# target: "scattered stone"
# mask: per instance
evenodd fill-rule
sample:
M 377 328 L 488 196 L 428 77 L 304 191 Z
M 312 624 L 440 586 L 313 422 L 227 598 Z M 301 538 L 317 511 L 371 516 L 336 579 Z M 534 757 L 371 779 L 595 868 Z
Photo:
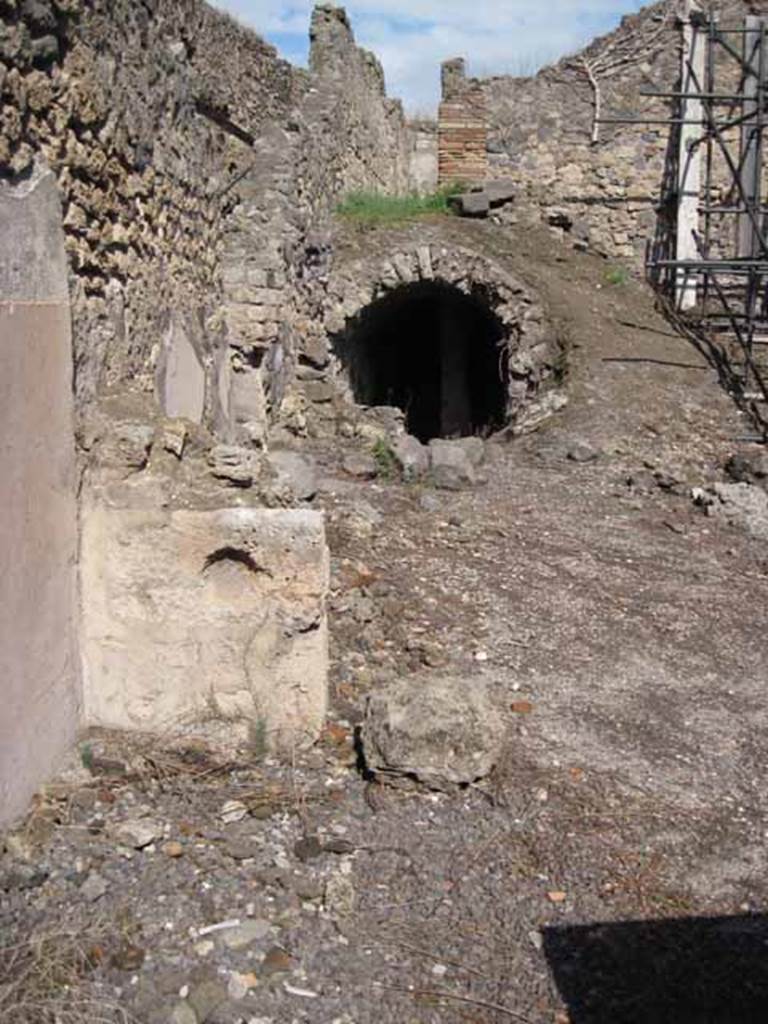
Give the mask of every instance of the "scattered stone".
M 233 971 L 230 975 L 227 988 L 229 998 L 236 1002 L 245 999 L 251 989 L 257 986 L 258 980 L 255 974 L 251 973 L 245 974 L 241 974 Z
M 168 857 L 173 859 L 177 859 L 183 856 L 184 852 L 184 848 L 180 842 L 172 841 L 164 844 L 161 848 L 161 852 Z
M 334 837 L 324 842 L 322 847 L 323 851 L 332 853 L 341 856 L 346 855 L 350 855 L 356 852 L 357 848 L 354 843 L 346 839 L 339 837 Z
M 518 187 L 515 183 L 508 179 L 498 179 L 486 183 L 482 190 L 488 197 L 491 208 L 496 208 L 505 205 L 514 201 L 517 195 Z
M 467 193 L 449 197 L 448 201 L 450 206 L 459 216 L 477 218 L 487 218 L 491 208 L 491 203 L 489 195 L 485 192 L 475 192 L 473 193 Z
M 88 902 L 96 902 L 107 893 L 109 887 L 107 882 L 102 876 L 95 872 L 91 872 L 83 884 L 80 888 L 80 893 Z
M 221 820 L 226 824 L 233 824 L 242 821 L 248 814 L 248 807 L 240 801 L 236 800 L 230 800 L 222 807 L 221 814 Z
M 556 905 L 565 903 L 567 899 L 567 894 L 563 891 L 550 891 L 547 895 L 548 900 Z
M 300 861 L 305 862 L 318 858 L 323 853 L 323 848 L 317 836 L 307 836 L 297 841 L 294 846 L 294 853 Z
M 182 458 L 187 438 L 187 424 L 182 420 L 166 420 L 163 425 L 161 435 L 162 444 L 164 449 L 180 459 Z
M 211 954 L 215 949 L 215 943 L 207 939 L 195 944 L 194 949 L 197 956 L 204 958 Z
M 354 453 L 347 456 L 343 459 L 342 466 L 343 471 L 354 478 L 367 480 L 374 479 L 378 474 L 378 467 L 374 457 L 367 455 Z
M 298 501 L 310 501 L 316 496 L 318 489 L 318 481 L 316 468 L 313 462 L 306 457 L 288 450 L 271 452 L 267 457 L 267 462 L 277 479 L 278 487 L 287 487 Z
M 234 837 L 227 840 L 225 847 L 225 851 L 233 860 L 242 861 L 253 859 L 259 851 L 259 844 L 254 840 L 247 837 Z
M 356 895 L 353 881 L 350 875 L 343 871 L 337 871 L 327 879 L 325 887 L 324 905 L 327 912 L 334 917 L 346 918 L 355 912 L 356 901 Z
M 443 499 L 440 497 L 431 493 L 424 493 L 419 499 L 419 506 L 425 511 L 433 513 L 438 512 L 443 508 Z
M 737 454 L 730 457 L 725 466 L 725 472 L 734 482 L 755 484 L 764 488 L 768 488 L 768 452 L 762 450 L 746 454 Z
M 112 425 L 109 433 L 105 438 L 98 453 L 99 461 L 105 465 L 123 466 L 133 470 L 141 470 L 146 467 L 154 438 L 154 429 L 146 424 L 131 422 L 119 422 Z
M 579 464 L 585 464 L 593 462 L 599 459 L 601 453 L 596 449 L 584 442 L 578 441 L 571 444 L 568 448 L 566 457 L 570 461 Z
M 200 1024 L 204 1024 L 215 1010 L 227 1000 L 227 989 L 221 982 L 213 980 L 206 980 L 195 986 L 189 994 L 188 1003 L 193 1009 Z
M 192 1006 L 187 1001 L 182 1001 L 177 1003 L 172 1012 L 170 1020 L 170 1024 L 199 1024 L 198 1017 Z
M 392 773 L 411 776 L 437 789 L 470 783 L 488 775 L 499 758 L 505 731 L 501 716 L 491 701 L 487 684 L 476 677 L 411 677 L 368 696 L 362 730 L 363 751 L 368 769 L 378 773 Z
M 33 890 L 42 886 L 49 877 L 50 873 L 46 868 L 27 865 L 16 865 L 0 877 L 0 890 L 8 892 Z
M 291 879 L 291 887 L 298 897 L 303 900 L 310 901 L 314 901 L 322 898 L 324 893 L 324 885 L 320 880 L 301 876 Z
M 130 819 L 111 825 L 108 829 L 108 834 L 121 845 L 141 850 L 149 846 L 163 835 L 163 824 L 148 818 Z
M 458 490 L 474 486 L 477 481 L 475 470 L 461 442 L 436 439 L 430 442 L 429 446 L 432 481 L 437 488 L 448 490 Z
M 268 977 L 278 974 L 290 972 L 294 966 L 294 960 L 285 950 L 280 947 L 272 947 L 266 954 L 261 965 L 261 972 L 263 976 Z
M 759 487 L 746 483 L 727 484 L 715 483 L 709 489 L 693 488 L 692 495 L 695 503 L 705 508 L 707 515 L 731 525 L 759 539 L 768 540 L 768 494 Z
M 393 440 L 391 448 L 392 453 L 406 481 L 416 480 L 426 475 L 429 470 L 429 449 L 416 438 L 407 434 Z
M 247 488 L 252 486 L 260 471 L 260 466 L 257 455 L 254 451 L 237 446 L 227 445 L 218 445 L 211 450 L 208 457 L 208 464 L 212 475 L 218 479 L 222 479 L 237 487 Z
M 269 921 L 262 919 L 253 919 L 245 922 L 234 928 L 222 932 L 222 940 L 229 949 L 236 950 L 245 949 L 254 943 L 262 940 L 268 936 L 272 927 Z

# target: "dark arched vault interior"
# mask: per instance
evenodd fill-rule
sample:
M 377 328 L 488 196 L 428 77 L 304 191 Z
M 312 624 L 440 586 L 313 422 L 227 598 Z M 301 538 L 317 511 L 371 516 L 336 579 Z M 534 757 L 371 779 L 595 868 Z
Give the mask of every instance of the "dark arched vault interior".
M 507 373 L 502 344 L 504 334 L 502 325 L 482 296 L 469 296 L 449 284 L 424 282 L 400 287 L 364 309 L 333 340 L 333 348 L 347 372 L 356 402 L 368 406 L 397 406 L 405 413 L 407 430 L 424 442 L 437 437 L 484 436 L 505 425 L 507 400 Z

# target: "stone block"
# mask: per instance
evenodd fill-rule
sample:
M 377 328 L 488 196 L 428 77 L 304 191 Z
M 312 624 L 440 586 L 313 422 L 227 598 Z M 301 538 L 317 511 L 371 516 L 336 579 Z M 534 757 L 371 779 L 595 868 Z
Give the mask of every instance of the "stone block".
M 476 192 L 450 197 L 449 202 L 452 207 L 462 216 L 466 217 L 481 218 L 487 217 L 490 211 L 491 205 L 487 193 L 483 192 Z
M 83 509 L 82 564 L 84 712 L 87 725 L 170 732 L 212 714 L 258 730 L 271 749 L 284 755 L 315 742 L 325 718 L 327 697 L 328 648 L 325 603 L 329 582 L 329 561 L 322 514 L 314 511 L 235 508 L 206 511 L 111 508 L 91 503 Z
M 205 407 L 206 389 L 206 377 L 204 368 L 185 327 L 180 321 L 174 319 L 165 340 L 164 355 L 160 365 L 159 386 L 164 412 L 170 418 L 184 418 L 196 423 L 202 422 Z

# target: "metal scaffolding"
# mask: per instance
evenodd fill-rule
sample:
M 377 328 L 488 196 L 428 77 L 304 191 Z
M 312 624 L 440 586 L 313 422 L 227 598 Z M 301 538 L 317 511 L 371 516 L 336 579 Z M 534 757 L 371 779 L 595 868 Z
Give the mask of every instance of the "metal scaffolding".
M 738 25 L 721 23 L 716 16 L 704 14 L 693 0 L 687 0 L 679 26 L 682 33 L 682 58 L 679 88 L 668 92 L 643 90 L 642 94 L 669 102 L 670 118 L 603 118 L 602 123 L 669 124 L 670 142 L 655 237 L 648 247 L 647 269 L 667 314 L 716 369 L 724 385 L 751 420 L 763 441 L 768 439 L 768 212 L 764 157 L 764 136 L 768 121 L 768 18 L 751 16 Z

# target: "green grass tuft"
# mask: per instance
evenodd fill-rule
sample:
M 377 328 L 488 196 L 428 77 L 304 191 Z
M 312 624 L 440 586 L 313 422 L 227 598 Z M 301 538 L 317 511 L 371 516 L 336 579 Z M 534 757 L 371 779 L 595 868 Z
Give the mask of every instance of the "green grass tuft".
M 380 193 L 362 191 L 349 194 L 336 208 L 337 215 L 361 225 L 373 226 L 397 223 L 431 215 L 450 215 L 449 197 L 462 191 L 463 187 L 459 185 L 452 185 L 427 195 L 412 194 L 391 196 Z
M 625 267 L 615 266 L 606 271 L 605 275 L 605 279 L 608 284 L 614 286 L 623 286 L 630 280 L 630 273 Z

